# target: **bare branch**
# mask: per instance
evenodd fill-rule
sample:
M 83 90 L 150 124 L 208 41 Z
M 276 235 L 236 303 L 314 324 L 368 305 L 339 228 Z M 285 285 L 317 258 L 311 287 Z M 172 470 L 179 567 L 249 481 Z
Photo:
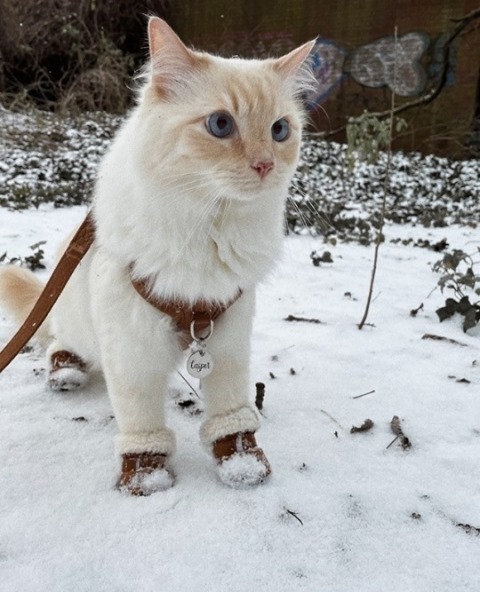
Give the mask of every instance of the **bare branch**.
M 392 144 L 393 128 L 395 108 L 395 90 L 397 82 L 397 50 L 398 30 L 395 26 L 394 35 L 395 58 L 394 65 L 393 86 L 391 100 L 387 157 L 384 180 L 382 202 L 380 210 L 380 217 L 377 236 L 375 244 L 374 258 L 370 283 L 364 314 L 357 328 L 361 330 L 365 324 L 367 319 L 372 298 L 377 268 L 380 245 L 383 239 L 383 232 L 386 210 L 387 195 L 389 182 L 392 157 Z

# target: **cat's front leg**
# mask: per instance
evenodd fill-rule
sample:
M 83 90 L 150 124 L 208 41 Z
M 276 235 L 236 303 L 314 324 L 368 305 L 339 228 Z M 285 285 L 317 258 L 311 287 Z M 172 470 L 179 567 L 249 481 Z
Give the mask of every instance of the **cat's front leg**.
M 250 352 L 250 342 L 255 296 L 253 290 L 242 295 L 239 300 L 229 308 L 215 324 L 213 334 L 207 345 L 208 349 L 214 360 L 214 367 L 211 374 L 202 379 L 202 389 L 205 395 L 207 418 L 201 428 L 201 440 L 212 453 L 216 461 L 218 475 L 224 483 L 233 487 L 258 485 L 271 473 L 270 465 L 263 451 L 256 443 L 255 433 L 260 426 L 259 413 L 250 403 L 250 376 L 249 372 Z
M 116 440 L 116 450 L 121 458 L 121 473 L 117 484 L 120 490 L 135 495 L 147 495 L 170 487 L 174 480 L 169 461 L 175 449 L 175 434 L 166 426 L 164 405 L 170 374 L 177 364 L 180 352 L 175 334 L 171 330 L 169 321 L 138 295 L 131 284 L 127 271 L 118 268 L 99 254 L 92 270 L 96 283 L 96 289 L 92 304 L 93 313 L 101 355 L 102 367 L 119 431 Z

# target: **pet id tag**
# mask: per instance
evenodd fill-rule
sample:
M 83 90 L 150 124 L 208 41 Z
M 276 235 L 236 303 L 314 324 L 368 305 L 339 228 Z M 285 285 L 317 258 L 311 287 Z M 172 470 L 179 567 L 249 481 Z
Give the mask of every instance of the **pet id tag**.
M 188 357 L 187 362 L 187 370 L 189 374 L 193 377 L 201 379 L 206 377 L 212 372 L 214 364 L 212 356 L 207 352 L 209 351 L 198 349 L 200 350 L 195 351 Z
M 206 345 L 205 344 L 212 334 L 213 330 L 213 320 L 210 323 L 210 330 L 207 336 L 203 338 L 196 337 L 194 327 L 194 321 L 191 325 L 191 333 L 195 346 L 195 350 L 190 355 L 187 360 L 186 367 L 187 365 L 187 371 L 192 377 L 200 379 L 207 377 L 212 372 L 214 365 L 213 357 L 211 355 L 206 349 Z

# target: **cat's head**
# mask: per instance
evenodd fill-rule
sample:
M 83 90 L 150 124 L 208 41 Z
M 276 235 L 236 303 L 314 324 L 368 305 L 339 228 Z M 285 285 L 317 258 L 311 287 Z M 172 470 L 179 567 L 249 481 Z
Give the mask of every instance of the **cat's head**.
M 220 198 L 248 201 L 273 191 L 285 191 L 297 163 L 304 117 L 301 96 L 313 83 L 308 63 L 308 58 L 314 42 L 307 43 L 278 59 L 248 60 L 237 58 L 229 59 L 189 50 L 165 22 L 153 16 L 149 22 L 149 41 L 151 60 L 146 76 L 147 81 L 141 92 L 139 109 L 142 113 L 144 145 L 143 164 L 145 171 L 168 184 L 174 182 L 175 177 L 184 181 L 184 186 L 207 192 Z

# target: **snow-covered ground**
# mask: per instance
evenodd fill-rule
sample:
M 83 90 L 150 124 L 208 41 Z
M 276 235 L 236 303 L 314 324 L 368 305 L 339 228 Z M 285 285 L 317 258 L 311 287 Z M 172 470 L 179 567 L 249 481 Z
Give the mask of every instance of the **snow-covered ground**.
M 274 468 L 270 480 L 254 490 L 230 490 L 218 482 L 210 459 L 197 440 L 201 416 L 201 404 L 179 378 L 169 404 L 169 420 L 179 439 L 174 465 L 178 481 L 173 489 L 144 498 L 128 498 L 113 488 L 118 468 L 111 441 L 116 430 L 105 388 L 99 377 L 82 393 L 54 394 L 44 386 L 45 361 L 37 349 L 20 355 L 0 378 L 0 590 L 7 592 L 217 592 L 224 591 L 292 592 L 298 590 L 338 592 L 478 592 L 480 583 L 480 347 L 478 333 L 463 334 L 459 317 L 440 324 L 435 311 L 445 300 L 438 290 L 431 293 L 439 277 L 430 268 L 442 255 L 426 249 L 389 243 L 389 238 L 447 239 L 452 247 L 474 252 L 480 244 L 478 231 L 467 227 L 430 228 L 388 225 L 368 325 L 360 332 L 357 327 L 364 309 L 374 248 L 339 242 L 329 247 L 334 263 L 313 267 L 309 253 L 326 249 L 321 239 L 294 235 L 286 239 L 284 260 L 259 293 L 252 354 L 252 401 L 257 380 L 266 383 L 263 426 L 258 437 Z M 45 204 L 36 210 L 0 211 L 0 254 L 27 255 L 29 245 L 43 239 L 49 270 L 59 241 L 84 216 L 84 206 L 58 209 Z M 389 422 L 396 415 L 412 445 L 404 450 L 394 438 Z M 5 343 L 14 327 L 0 314 L 0 343 Z M 350 434 L 351 425 L 360 426 L 368 417 L 375 423 L 370 431 Z M 426 333 L 446 337 L 454 341 L 423 339 Z M 322 322 L 284 321 L 290 315 Z M 196 404 L 184 408 L 177 403 L 192 399 Z M 424 304 L 415 318 L 409 313 Z

